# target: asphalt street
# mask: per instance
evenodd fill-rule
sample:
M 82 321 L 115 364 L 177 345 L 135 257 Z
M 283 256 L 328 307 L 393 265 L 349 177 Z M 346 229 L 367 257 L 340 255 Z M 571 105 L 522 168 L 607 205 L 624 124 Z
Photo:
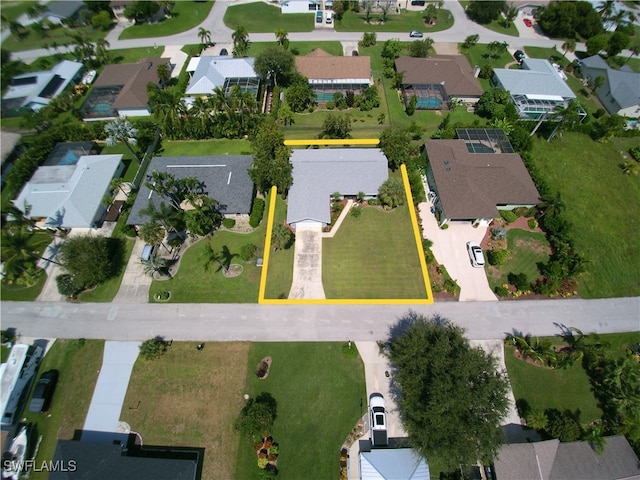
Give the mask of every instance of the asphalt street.
M 580 328 L 584 332 L 606 333 L 636 331 L 640 330 L 640 297 L 590 300 L 572 299 L 486 302 L 444 302 L 431 305 L 268 305 L 246 304 L 154 304 L 35 302 L 2 302 L 0 306 L 2 328 L 16 328 L 16 333 L 22 336 L 52 338 L 87 338 L 140 341 L 159 335 L 168 339 L 202 341 L 231 341 L 235 340 L 258 341 L 374 341 L 385 338 L 391 326 L 410 312 L 431 316 L 437 314 L 464 327 L 470 339 L 492 339 L 504 337 L 505 333 L 518 332 L 535 335 L 554 335 L 560 332 L 557 324 Z

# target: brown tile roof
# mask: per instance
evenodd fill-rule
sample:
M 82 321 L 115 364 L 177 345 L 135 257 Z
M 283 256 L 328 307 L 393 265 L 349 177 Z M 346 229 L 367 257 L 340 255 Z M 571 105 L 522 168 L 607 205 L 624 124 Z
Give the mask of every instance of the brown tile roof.
M 428 58 L 419 58 L 404 56 L 397 58 L 395 62 L 397 72 L 404 72 L 403 79 L 403 84 L 443 84 L 448 96 L 481 96 L 483 90 L 477 79 L 473 75 L 473 71 L 467 59 L 462 55 L 435 55 Z
M 304 57 L 296 57 L 296 68 L 299 73 L 309 79 L 357 79 L 364 78 L 368 79 L 372 76 L 371 71 L 370 57 L 366 56 L 334 56 L 320 49 L 316 49 Z
M 449 219 L 462 219 L 493 218 L 498 217 L 497 206 L 510 204 L 525 205 L 535 205 L 539 200 L 539 194 L 520 156 L 514 153 L 469 153 L 464 140 L 425 140 L 425 146 L 427 155 L 434 177 L 444 216 Z
M 146 107 L 148 102 L 147 93 L 147 83 L 152 83 L 157 84 L 159 80 L 157 73 L 158 64 L 169 64 L 171 59 L 165 58 L 157 58 L 149 57 L 140 60 L 138 63 L 114 65 L 106 65 L 102 73 L 94 83 L 94 87 L 122 86 L 122 89 L 112 105 L 113 108 L 131 108 Z

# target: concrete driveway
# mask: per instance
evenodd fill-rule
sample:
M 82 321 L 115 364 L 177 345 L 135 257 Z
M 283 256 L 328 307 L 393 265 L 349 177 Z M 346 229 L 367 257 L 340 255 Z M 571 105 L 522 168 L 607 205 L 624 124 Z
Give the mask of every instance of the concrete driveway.
M 486 232 L 487 227 L 479 227 L 475 228 L 469 223 L 450 224 L 445 231 L 438 226 L 435 215 L 431 213 L 431 203 L 424 202 L 419 204 L 419 214 L 421 218 L 423 231 L 423 238 L 429 238 L 433 243 L 432 250 L 437 261 L 446 267 L 448 273 L 458 284 L 461 288 L 460 301 L 493 301 L 497 300 L 489 285 L 484 268 L 476 268 L 472 267 L 466 248 L 466 242 L 475 240 L 479 245 Z
M 292 284 L 288 298 L 293 299 L 325 299 L 325 295 L 322 282 L 322 224 L 318 222 L 301 222 L 296 225 L 294 262 L 293 277 Z
M 151 285 L 152 278 L 144 272 L 144 265 L 140 262 L 141 255 L 145 242 L 136 236 L 134 247 L 126 267 L 119 290 L 113 301 L 116 303 L 149 303 L 149 289 Z

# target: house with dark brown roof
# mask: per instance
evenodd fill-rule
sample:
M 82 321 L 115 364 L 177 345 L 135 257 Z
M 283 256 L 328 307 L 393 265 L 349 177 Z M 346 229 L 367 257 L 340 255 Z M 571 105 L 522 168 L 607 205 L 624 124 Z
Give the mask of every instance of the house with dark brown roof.
M 484 91 L 475 76 L 467 59 L 462 55 L 435 55 L 427 58 L 420 58 L 405 56 L 397 58 L 395 62 L 396 71 L 402 73 L 402 89 L 407 105 L 413 95 L 417 100 L 416 109 L 446 109 L 451 99 L 457 99 L 469 104 L 476 103 Z
M 162 58 L 147 57 L 136 63 L 112 65 L 107 65 L 100 76 L 95 81 L 91 92 L 80 110 L 84 121 L 101 120 L 125 116 L 132 117 L 149 116 L 152 112 L 148 104 L 147 83 L 159 84 L 158 66 L 164 64 L 171 68 L 170 59 Z
M 488 226 L 499 214 L 498 210 L 510 210 L 517 207 L 534 207 L 539 201 L 539 194 L 520 156 L 510 148 L 500 149 L 501 141 L 493 141 L 490 129 L 486 138 L 442 140 L 426 140 L 424 144 L 427 161 L 427 180 L 429 189 L 428 196 L 433 202 L 441 225 L 451 222 L 471 222 L 475 225 Z
M 364 56 L 334 56 L 321 49 L 316 49 L 307 55 L 296 57 L 296 68 L 299 73 L 308 79 L 309 85 L 314 91 L 319 102 L 332 101 L 334 92 L 342 92 L 351 91 L 358 93 L 373 84 L 370 57 Z

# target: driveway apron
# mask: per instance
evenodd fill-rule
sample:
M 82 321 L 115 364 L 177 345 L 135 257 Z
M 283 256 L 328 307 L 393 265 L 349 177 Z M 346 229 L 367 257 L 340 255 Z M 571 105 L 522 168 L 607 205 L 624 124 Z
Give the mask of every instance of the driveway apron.
M 322 282 L 322 224 L 318 222 L 301 222 L 296 225 L 294 263 L 292 286 L 289 295 L 289 299 L 326 299 Z
M 122 408 L 132 369 L 138 355 L 140 342 L 128 342 L 106 341 L 104 347 L 103 362 L 83 428 L 87 432 L 117 432 Z

